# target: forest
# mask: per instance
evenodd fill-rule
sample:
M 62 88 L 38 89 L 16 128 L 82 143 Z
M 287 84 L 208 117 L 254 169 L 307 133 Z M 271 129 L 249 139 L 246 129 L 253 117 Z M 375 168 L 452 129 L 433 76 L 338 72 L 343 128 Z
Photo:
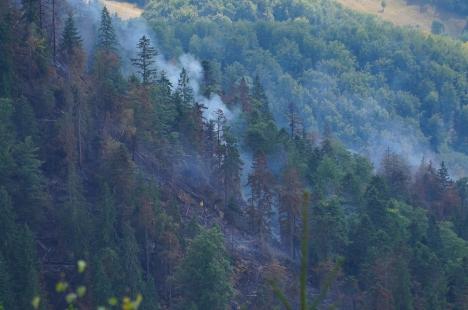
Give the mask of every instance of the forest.
M 327 309 L 468 309 L 468 51 L 461 41 L 401 28 L 346 10 L 331 1 L 271 0 L 189 0 L 149 1 L 142 19 L 123 21 L 97 2 L 44 0 L 0 1 L 0 309 Z

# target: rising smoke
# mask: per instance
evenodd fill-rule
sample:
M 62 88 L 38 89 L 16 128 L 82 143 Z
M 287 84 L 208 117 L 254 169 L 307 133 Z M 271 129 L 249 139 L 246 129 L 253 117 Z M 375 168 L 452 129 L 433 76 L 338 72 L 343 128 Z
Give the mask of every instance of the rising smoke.
M 222 110 L 225 116 L 228 121 L 232 120 L 236 114 L 230 111 L 221 100 L 220 96 L 213 94 L 209 97 L 203 96 L 200 91 L 200 85 L 203 78 L 203 69 L 199 61 L 193 56 L 189 54 L 183 54 L 177 59 L 168 60 L 163 53 L 160 49 L 156 62 L 157 70 L 165 72 L 172 85 L 177 85 L 182 69 L 186 70 L 190 80 L 190 85 L 193 90 L 195 101 L 205 106 L 204 117 L 208 120 L 215 120 L 217 110 Z M 113 22 L 119 44 L 119 53 L 122 59 L 123 73 L 126 75 L 130 75 L 136 71 L 132 65 L 130 60 L 136 56 L 138 40 L 144 35 L 150 38 L 153 46 L 158 47 L 157 41 L 156 37 L 143 18 L 138 18 L 125 21 L 114 15 Z M 95 47 L 103 5 L 98 0 L 67 0 L 75 16 L 76 23 L 83 38 L 83 45 L 90 55 Z

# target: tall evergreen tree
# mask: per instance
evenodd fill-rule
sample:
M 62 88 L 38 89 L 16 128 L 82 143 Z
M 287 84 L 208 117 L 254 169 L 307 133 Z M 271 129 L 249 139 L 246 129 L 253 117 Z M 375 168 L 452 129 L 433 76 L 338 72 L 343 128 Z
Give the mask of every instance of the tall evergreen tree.
M 100 26 L 98 30 L 98 47 L 103 50 L 108 52 L 111 51 L 115 51 L 117 47 L 117 41 L 115 32 L 109 12 L 105 6 L 101 13 L 101 17 Z
M 221 167 L 223 174 L 224 199 L 225 205 L 232 199 L 237 195 L 240 195 L 240 174 L 242 170 L 242 165 L 243 165 L 238 148 L 237 141 L 233 135 L 229 130 L 229 128 L 225 128 L 224 133 L 225 144 L 224 149 L 224 156 Z
M 300 208 L 302 199 L 303 187 L 301 183 L 300 177 L 296 168 L 289 166 L 284 171 L 281 184 L 279 200 L 279 216 L 281 236 L 283 244 L 288 248 L 291 257 L 295 258 L 296 250 L 298 244 L 299 236 Z
M 252 172 L 248 178 L 248 184 L 251 189 L 251 196 L 249 200 L 250 207 L 249 212 L 250 210 L 252 228 L 254 232 L 259 234 L 262 241 L 265 241 L 271 229 L 270 222 L 272 212 L 274 184 L 273 183 L 273 176 L 268 167 L 266 155 L 262 153 L 256 153 L 252 166 Z
M 181 292 L 182 298 L 180 309 L 227 309 L 229 300 L 232 294 L 232 284 L 230 283 L 231 267 L 225 252 L 223 237 L 218 228 L 214 228 L 210 230 L 201 229 L 201 231 L 190 244 L 187 254 L 182 263 L 176 275 L 176 281 Z
M 155 48 L 151 44 L 150 39 L 145 36 L 141 37 L 137 46 L 139 50 L 137 54 L 138 58 L 133 58 L 132 61 L 133 65 L 137 67 L 138 72 L 141 76 L 141 78 L 143 85 L 147 85 L 153 82 L 156 78 L 157 71 L 154 67 L 155 60 L 154 59 L 158 54 Z
M 77 50 L 81 48 L 82 40 L 75 25 L 73 15 L 69 14 L 65 24 L 59 48 L 61 53 L 70 56 L 74 55 L 77 51 Z

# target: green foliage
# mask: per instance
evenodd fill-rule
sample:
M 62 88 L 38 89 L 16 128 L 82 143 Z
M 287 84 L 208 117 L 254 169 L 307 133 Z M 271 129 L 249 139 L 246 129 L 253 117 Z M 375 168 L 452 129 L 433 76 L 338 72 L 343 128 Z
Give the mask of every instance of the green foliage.
M 106 7 L 103 7 L 101 14 L 101 19 L 100 26 L 98 30 L 98 47 L 106 52 L 115 51 L 118 45 L 114 28 L 112 24 L 112 20 L 108 11 Z
M 182 294 L 182 299 L 180 302 L 180 309 L 225 309 L 232 294 L 231 273 L 231 267 L 226 255 L 223 243 L 223 236 L 217 227 L 209 230 L 203 229 L 193 240 L 190 245 L 186 256 L 181 264 L 177 274 L 176 282 Z
M 440 35 L 444 33 L 445 29 L 445 28 L 444 24 L 441 21 L 435 20 L 432 23 L 431 28 L 431 32 L 434 34 Z
M 438 168 L 424 161 L 414 175 L 406 162 L 410 158 L 388 151 L 377 170 L 358 153 L 347 151 L 339 139 L 358 152 L 369 146 L 385 150 L 387 144 L 408 146 L 431 143 L 434 150 L 451 154 L 467 152 L 466 53 L 461 44 L 439 36 L 425 37 L 343 10 L 330 1 L 272 1 L 192 0 L 151 1 L 145 14 L 157 34 L 158 45 L 170 59 L 186 50 L 203 59 L 200 90 L 192 89 L 187 70 L 182 70 L 178 85 L 172 85 L 166 73 L 153 71 L 155 51 L 146 37 L 141 38 L 136 65 L 142 77 L 123 77 L 126 61 L 119 52 L 116 34 L 120 21 L 103 8 L 95 49 L 90 56 L 90 70 L 85 69 L 81 40 L 72 18 L 66 18 L 60 47 L 63 53 L 73 52 L 73 58 L 63 58 L 54 64 L 48 51 L 50 39 L 25 12 L 38 3 L 27 3 L 20 11 L 0 0 L 0 215 L 0 308 L 100 308 L 148 309 L 163 308 L 224 309 L 234 302 L 271 309 L 274 302 L 263 275 L 257 279 L 254 270 L 268 270 L 279 282 L 276 292 L 285 306 L 298 291 L 281 291 L 295 274 L 299 244 L 301 256 L 298 306 L 318 308 L 333 288 L 337 308 L 352 300 L 359 309 L 419 309 L 466 308 L 468 212 L 466 179 L 453 180 L 449 172 L 459 170 L 448 161 Z M 203 105 L 196 102 L 196 91 L 213 98 L 218 94 L 231 111 L 228 118 L 221 110 L 209 121 Z M 303 204 L 303 220 L 300 216 L 301 194 L 306 189 L 313 191 L 312 202 Z M 69 277 L 71 262 L 85 258 L 90 267 L 80 260 L 76 276 Z M 206 229 L 217 222 L 229 235 L 223 236 L 220 229 Z M 312 300 L 308 294 L 318 288 L 319 296 Z M 461 167 L 465 164 L 463 154 L 456 154 Z M 241 194 L 249 184 L 251 197 Z M 230 241 L 229 253 L 223 246 Z M 280 233 L 280 244 L 273 241 Z
M 31 232 L 27 226 L 15 223 L 16 217 L 13 210 L 11 199 L 4 188 L 0 188 L 0 221 L 2 224 L 0 227 L 0 233 L 3 237 L 0 246 L 1 270 L 1 285 L 6 289 L 5 293 L 9 295 L 0 296 L 2 304 L 10 309 L 26 309 L 30 307 L 30 303 L 32 299 L 39 291 L 39 278 L 37 260 L 34 240 Z
M 137 55 L 139 57 L 132 60 L 133 65 L 137 67 L 138 72 L 141 76 L 142 84 L 147 85 L 155 80 L 156 72 L 157 72 L 153 65 L 155 61 L 153 58 L 157 56 L 157 52 L 154 47 L 152 47 L 150 43 L 150 39 L 145 36 L 139 39 L 138 47 L 139 51 Z
M 77 52 L 76 50 L 81 48 L 82 40 L 75 25 L 73 15 L 70 14 L 65 22 L 65 24 L 60 44 L 60 51 L 70 56 Z
M 468 13 L 468 5 L 465 1 L 461 0 L 424 0 L 420 2 L 424 3 L 433 4 L 443 9 L 450 11 L 466 16 Z
M 415 140 L 424 146 L 430 138 L 433 148 L 447 156 L 456 152 L 465 152 L 460 143 L 467 136 L 460 130 L 464 125 L 454 126 L 453 117 L 459 117 L 465 102 L 467 59 L 466 49 L 456 42 L 446 38 L 426 38 L 415 31 L 404 30 L 380 23 L 375 19 L 362 16 L 345 11 L 329 1 L 292 1 L 288 4 L 281 1 L 262 2 L 244 1 L 240 4 L 232 0 L 220 1 L 211 0 L 202 2 L 186 1 L 150 2 L 145 12 L 146 17 L 160 36 L 160 43 L 166 54 L 176 56 L 183 50 L 195 54 L 201 59 L 209 59 L 211 63 L 219 63 L 225 80 L 230 82 L 226 90 L 246 74 L 251 77 L 260 76 L 270 101 L 269 108 L 284 127 L 287 106 L 291 101 L 298 104 L 306 128 L 323 131 L 328 123 L 339 139 L 355 149 L 365 145 L 375 145 L 384 150 L 390 144 L 406 141 L 413 146 Z M 249 132 L 249 140 L 272 140 L 265 133 L 270 133 L 272 128 L 264 124 L 253 123 L 257 126 Z M 448 148 L 441 149 L 446 143 Z

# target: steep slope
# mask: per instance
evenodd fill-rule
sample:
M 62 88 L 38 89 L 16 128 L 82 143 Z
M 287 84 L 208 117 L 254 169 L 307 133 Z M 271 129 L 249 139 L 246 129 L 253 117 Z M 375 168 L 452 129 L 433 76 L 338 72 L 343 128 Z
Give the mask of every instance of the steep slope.
M 137 5 L 127 2 L 121 1 L 105 0 L 101 0 L 101 3 L 108 8 L 110 13 L 118 15 L 121 19 L 126 20 L 140 17 L 143 13 L 143 9 L 139 8 Z
M 408 26 L 422 31 L 428 35 L 431 31 L 433 21 L 438 20 L 444 24 L 446 33 L 454 37 L 459 37 L 463 32 L 466 26 L 466 16 L 456 14 L 447 12 L 440 8 L 436 8 L 432 6 L 419 4 L 408 4 L 406 0 L 387 0 L 385 9 L 382 9 L 381 0 L 336 0 L 341 4 L 346 7 L 363 13 L 370 14 L 399 26 Z
M 266 2 L 234 1 L 157 2 L 150 26 L 141 19 L 122 21 L 95 3 L 88 7 L 76 2 L 55 12 L 41 11 L 40 2 L 25 1 L 21 9 L 0 0 L 0 223 L 0 308 L 22 310 L 29 307 L 49 309 L 115 307 L 126 309 L 275 309 L 285 300 L 293 309 L 299 305 L 299 256 L 308 251 L 302 274 L 304 292 L 310 300 L 318 295 L 317 303 L 341 309 L 423 309 L 468 308 L 468 178 L 453 180 L 446 164 L 423 160 L 413 172 L 406 157 L 386 148 L 377 169 L 363 156 L 347 150 L 336 137 L 366 138 L 377 131 L 381 119 L 395 120 L 392 112 L 407 116 L 406 122 L 417 128 L 418 112 L 435 113 L 436 126 L 447 122 L 451 132 L 445 143 L 463 148 L 464 128 L 450 122 L 461 118 L 465 102 L 457 87 L 463 88 L 464 59 L 451 40 L 432 41 L 392 28 L 377 28 L 385 34 L 386 41 L 375 41 L 376 33 L 356 44 L 353 30 L 338 23 L 343 17 L 348 23 L 359 17 L 322 2 L 311 15 L 299 2 L 283 1 L 270 8 Z M 386 82 L 391 75 L 407 73 L 409 65 L 413 74 L 428 75 L 424 91 L 432 91 L 423 110 L 418 93 L 401 81 Z M 372 42 L 393 45 L 413 44 L 420 52 L 391 58 L 392 49 L 375 61 L 361 55 L 374 52 Z M 57 41 L 50 35 L 50 26 L 44 20 L 57 22 Z M 297 92 L 310 91 L 302 97 L 319 101 L 299 101 Z M 437 98 L 437 91 L 451 95 L 450 100 Z M 446 104 L 457 103 L 457 110 L 445 111 Z M 398 133 L 392 126 L 382 138 Z M 415 61 L 414 56 L 426 55 L 429 60 Z M 372 19 L 365 25 L 383 27 Z M 392 89 L 405 86 L 408 92 Z M 201 61 L 183 50 L 199 55 Z M 213 39 L 221 33 L 223 42 Z
M 259 76 L 265 86 L 275 118 L 285 127 L 290 102 L 298 105 L 302 120 L 309 131 L 322 133 L 328 127 L 350 148 L 376 159 L 389 147 L 402 153 L 416 166 L 423 157 L 450 162 L 454 174 L 463 175 L 467 170 L 467 157 L 465 120 L 468 55 L 468 49 L 459 42 L 440 37 L 423 36 L 419 32 L 397 28 L 372 17 L 354 13 L 337 6 L 334 2 L 322 1 L 263 2 L 257 5 L 248 1 L 238 6 L 230 7 L 230 1 L 206 6 L 190 1 L 162 3 L 154 0 L 146 7 L 145 16 L 156 30 L 160 45 L 174 56 L 183 51 L 192 53 L 200 58 L 214 60 L 223 73 L 225 80 L 233 81 L 233 73 Z

